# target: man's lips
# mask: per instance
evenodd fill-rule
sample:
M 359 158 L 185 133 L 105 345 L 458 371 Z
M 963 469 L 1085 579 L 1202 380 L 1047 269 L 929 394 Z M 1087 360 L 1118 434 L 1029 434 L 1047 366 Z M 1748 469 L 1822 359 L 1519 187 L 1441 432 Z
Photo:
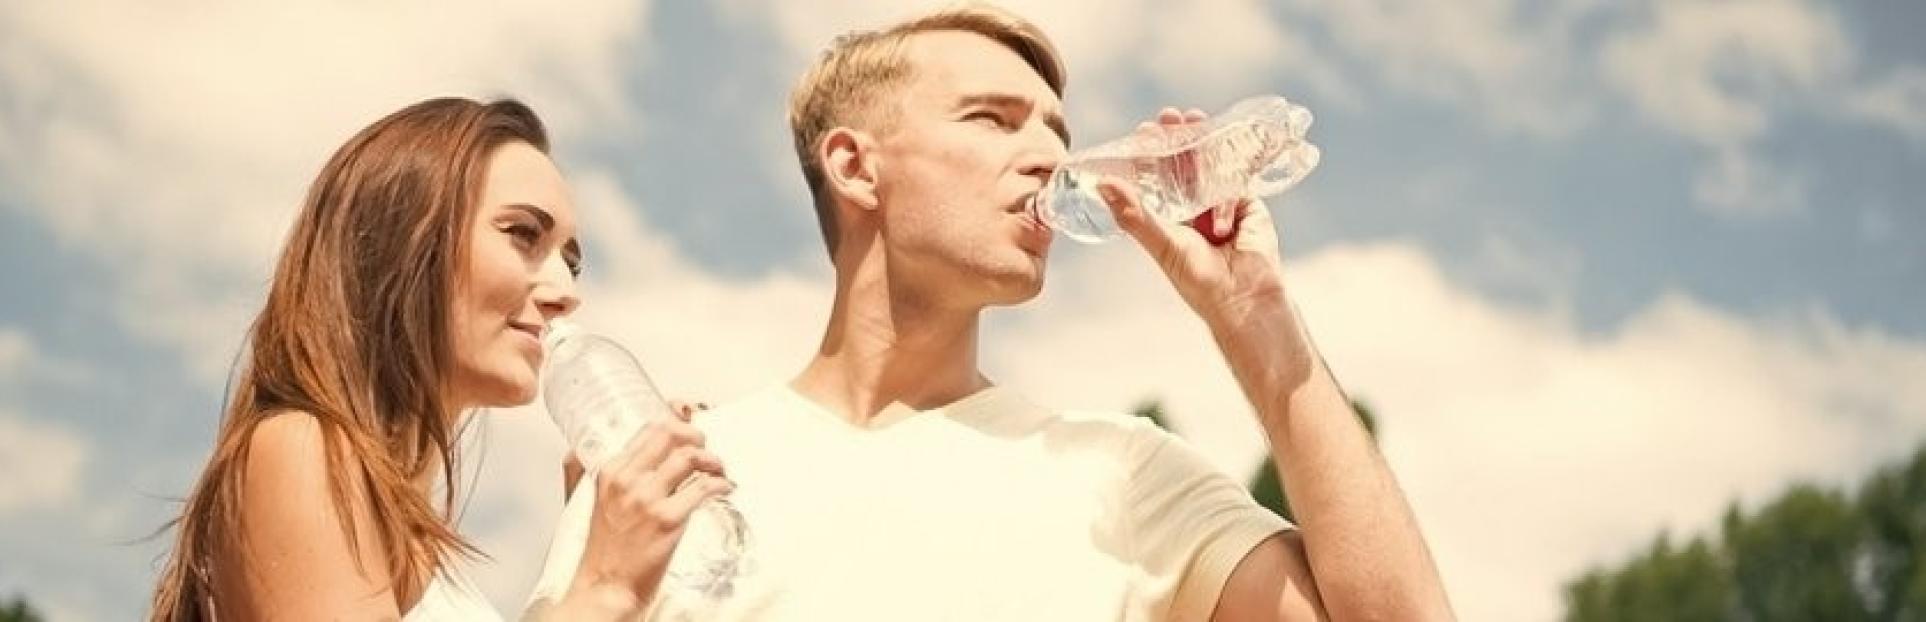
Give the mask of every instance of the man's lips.
M 1005 212 L 1015 214 L 1022 213 L 1034 216 L 1036 214 L 1035 201 L 1040 191 L 1034 191 L 1026 193 L 1006 207 Z
M 1053 233 L 1047 225 L 1033 213 L 1022 213 L 1017 215 L 1022 221 L 1026 229 L 1045 235 L 1052 235 Z
M 1026 194 L 1005 209 L 1006 213 L 1022 216 L 1027 226 L 1038 229 L 1049 230 L 1042 220 L 1035 203 L 1039 192 L 1031 192 Z
M 1039 254 L 1046 251 L 1053 239 L 1054 233 L 1039 217 L 1035 211 L 1030 209 L 1019 209 L 1008 212 L 1019 219 L 1022 227 L 1020 243 L 1033 252 Z M 1021 203 L 1027 207 L 1028 200 Z

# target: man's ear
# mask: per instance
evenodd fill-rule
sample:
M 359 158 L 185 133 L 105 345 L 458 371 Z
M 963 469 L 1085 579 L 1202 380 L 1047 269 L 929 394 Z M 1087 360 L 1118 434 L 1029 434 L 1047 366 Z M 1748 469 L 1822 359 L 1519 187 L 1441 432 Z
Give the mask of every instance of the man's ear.
M 876 210 L 880 203 L 877 188 L 877 174 L 878 162 L 876 141 L 869 133 L 845 127 L 838 127 L 829 131 L 821 142 L 818 153 L 829 191 L 845 199 L 857 207 L 866 210 Z

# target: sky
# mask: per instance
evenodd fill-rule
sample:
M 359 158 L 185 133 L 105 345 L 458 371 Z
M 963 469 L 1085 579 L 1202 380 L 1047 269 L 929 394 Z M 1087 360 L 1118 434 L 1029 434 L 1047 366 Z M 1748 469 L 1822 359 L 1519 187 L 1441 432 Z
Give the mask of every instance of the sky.
M 1754 507 L 1794 482 L 1848 483 L 1926 439 L 1926 97 L 1926 5 L 1900 0 L 1829 3 L 1803 0 L 1365 0 L 1066 1 L 1009 3 L 1055 38 L 1069 66 L 1068 124 L 1084 144 L 1124 132 L 1165 104 L 1217 110 L 1247 95 L 1279 93 L 1312 109 L 1323 164 L 1293 191 L 1271 201 L 1286 250 L 1287 285 L 1342 384 L 1379 414 L 1382 447 L 1422 524 L 1460 617 L 1473 620 L 1556 619 L 1562 584 L 1590 567 L 1622 561 L 1661 532 L 1703 533 L 1732 501 Z M 884 24 L 928 3 L 651 2 L 333 3 L 67 1 L 0 3 L 0 341 L 0 599 L 20 594 L 58 620 L 124 620 L 142 613 L 167 538 L 152 539 L 207 458 L 229 370 L 296 205 L 325 158 L 361 126 L 412 102 L 441 95 L 523 98 L 545 117 L 576 198 L 588 260 L 582 321 L 635 347 L 668 392 L 720 403 L 791 377 L 811 353 L 827 311 L 831 281 L 783 120 L 787 88 L 836 33 Z M 1265 455 L 1259 430 L 1205 331 L 1136 247 L 1084 246 L 1059 239 L 1040 298 L 987 313 L 982 362 L 991 378 L 1055 406 L 1123 411 L 1149 398 L 1165 402 L 1175 426 L 1226 471 L 1243 479 Z M 518 613 L 559 510 L 561 442 L 538 407 L 478 412 L 461 526 L 492 558 L 470 571 L 502 610 Z

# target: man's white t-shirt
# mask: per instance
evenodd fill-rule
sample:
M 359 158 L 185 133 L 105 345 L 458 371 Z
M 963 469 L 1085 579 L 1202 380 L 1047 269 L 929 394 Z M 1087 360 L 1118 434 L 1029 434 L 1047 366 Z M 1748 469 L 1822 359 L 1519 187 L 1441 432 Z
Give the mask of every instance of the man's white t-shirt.
M 700 612 L 704 620 L 1206 620 L 1230 572 L 1257 543 L 1291 525 L 1254 502 L 1242 485 L 1217 470 L 1183 440 L 1136 416 L 1050 412 L 1005 389 L 990 388 L 941 408 L 921 412 L 895 404 L 862 429 L 783 385 L 696 417 L 710 450 L 721 457 L 737 489 L 730 498 L 750 526 L 752 567 L 730 598 Z M 564 511 L 530 607 L 537 614 L 566 591 L 581 557 L 595 493 L 592 483 L 579 486 Z M 671 597 L 661 607 L 678 607 Z

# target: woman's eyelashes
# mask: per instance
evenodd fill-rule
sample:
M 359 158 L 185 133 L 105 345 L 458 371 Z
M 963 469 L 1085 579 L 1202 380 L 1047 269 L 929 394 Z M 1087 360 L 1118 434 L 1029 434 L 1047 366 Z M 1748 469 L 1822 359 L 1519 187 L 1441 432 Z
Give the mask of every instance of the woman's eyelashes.
M 539 213 L 526 209 L 521 209 L 510 215 L 498 227 L 499 231 L 509 236 L 517 250 L 531 261 L 540 261 L 552 248 L 559 253 L 571 277 L 579 277 L 583 271 L 582 260 L 577 242 L 573 238 L 555 243 L 549 239 L 554 232 L 553 226 L 545 213 Z
M 510 236 L 517 248 L 525 252 L 533 252 L 539 248 L 546 231 L 539 223 L 529 221 L 519 217 L 501 226 L 501 231 Z

